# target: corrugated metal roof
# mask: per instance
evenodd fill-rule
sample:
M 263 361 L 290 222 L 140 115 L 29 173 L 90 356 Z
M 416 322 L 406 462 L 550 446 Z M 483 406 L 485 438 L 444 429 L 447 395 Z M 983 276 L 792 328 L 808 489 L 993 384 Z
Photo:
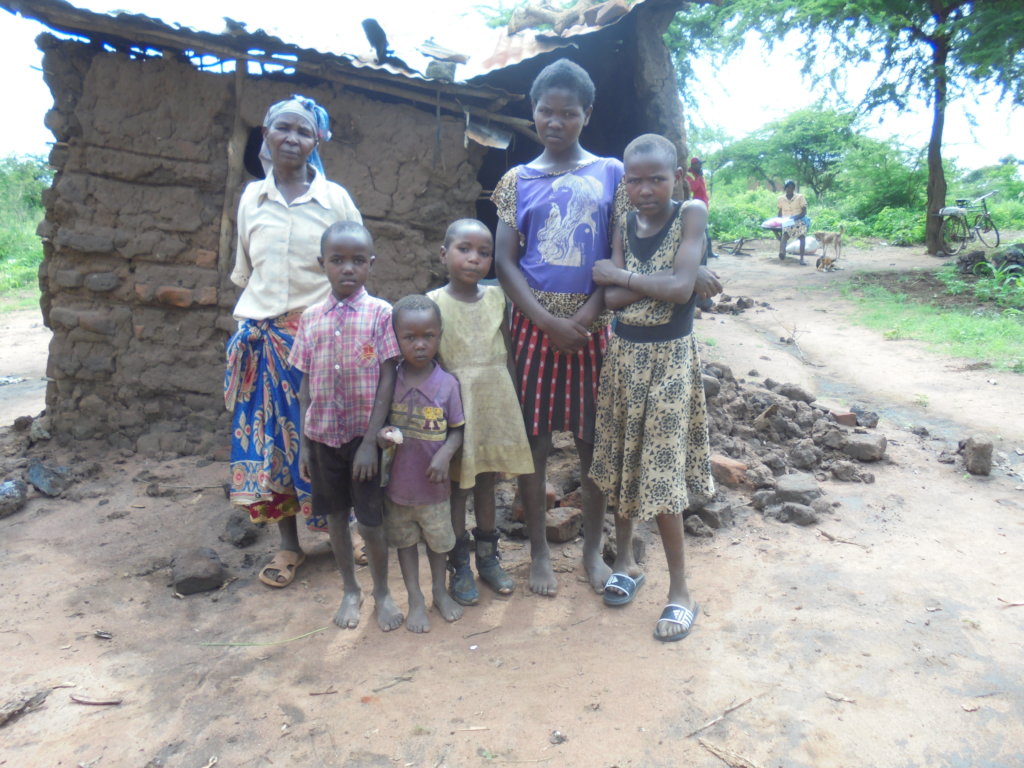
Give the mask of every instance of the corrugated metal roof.
M 508 67 L 542 54 L 572 45 L 575 39 L 595 32 L 618 23 L 647 0 L 636 0 L 625 13 L 615 11 L 614 6 L 622 6 L 622 0 L 611 0 L 591 10 L 595 23 L 574 25 L 557 34 L 552 31 L 543 31 L 527 30 L 510 35 L 504 30 L 499 31 L 493 53 L 480 64 L 484 73 L 490 72 Z M 602 13 L 602 7 L 607 7 L 607 11 Z

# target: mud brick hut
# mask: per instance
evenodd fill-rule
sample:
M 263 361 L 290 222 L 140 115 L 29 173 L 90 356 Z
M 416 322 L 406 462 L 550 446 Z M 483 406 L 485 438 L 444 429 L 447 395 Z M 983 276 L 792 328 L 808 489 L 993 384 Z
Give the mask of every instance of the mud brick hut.
M 431 288 L 443 280 L 435 251 L 448 221 L 470 215 L 496 221 L 486 197 L 504 170 L 537 154 L 526 93 L 536 72 L 556 58 L 568 56 L 585 66 L 597 82 L 599 101 L 584 140 L 590 150 L 617 155 L 632 137 L 646 131 L 663 132 L 686 150 L 676 78 L 661 36 L 682 0 L 612 0 L 596 7 L 583 0 L 575 23 L 555 33 L 500 33 L 494 53 L 470 80 L 433 79 L 394 62 L 300 47 L 236 23 L 217 33 L 173 25 L 141 15 L 93 13 L 59 0 L 0 0 L 0 7 L 40 21 L 61 36 L 44 33 L 37 39 L 55 105 L 44 119 L 56 138 L 49 159 L 56 172 L 40 230 L 45 254 L 40 273 L 43 317 L 53 332 L 48 364 L 47 410 L 52 434 L 60 441 L 97 439 L 149 454 L 209 454 L 226 446 L 229 421 L 222 397 L 225 342 L 235 325 L 231 313 L 238 292 L 229 279 L 235 242 L 234 217 L 239 194 L 252 176 L 265 106 L 298 91 L 317 99 L 332 115 L 334 139 L 321 149 L 327 175 L 349 189 L 375 238 L 379 255 L 370 290 L 389 299 Z

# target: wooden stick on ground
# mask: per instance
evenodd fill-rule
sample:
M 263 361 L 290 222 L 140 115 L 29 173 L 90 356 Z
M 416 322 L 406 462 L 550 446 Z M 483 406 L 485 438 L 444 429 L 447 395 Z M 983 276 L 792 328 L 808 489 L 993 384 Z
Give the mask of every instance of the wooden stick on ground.
M 723 720 L 727 715 L 751 702 L 754 697 L 749 697 L 743 701 L 724 710 L 722 714 L 708 722 L 702 726 L 687 734 L 686 738 L 689 738 Z
M 849 544 L 867 550 L 867 546 L 854 541 L 838 537 L 820 528 L 817 529 L 819 534 L 830 541 L 838 543 Z
M 701 739 L 697 739 L 700 745 L 724 762 L 731 768 L 760 768 L 757 764 L 733 751 L 723 747 L 717 747 Z
M 997 597 L 997 600 L 1002 603 L 1004 608 L 1015 607 L 1020 607 L 1024 606 L 1024 602 L 1014 602 L 1006 600 L 1000 597 Z

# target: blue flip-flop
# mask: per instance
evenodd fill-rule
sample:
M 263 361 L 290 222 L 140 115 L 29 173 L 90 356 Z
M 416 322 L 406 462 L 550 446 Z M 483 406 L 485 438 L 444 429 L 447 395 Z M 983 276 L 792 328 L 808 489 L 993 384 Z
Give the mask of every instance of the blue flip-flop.
M 641 574 L 635 579 L 624 573 L 616 572 L 610 576 L 604 587 L 603 594 L 603 602 L 610 606 L 621 606 L 630 603 L 634 598 L 645 580 L 645 574 Z
M 666 622 L 675 624 L 683 628 L 683 632 L 669 636 L 660 636 L 655 630 L 654 635 L 655 639 L 664 642 L 674 642 L 684 639 L 690 632 L 700 611 L 700 605 L 695 603 L 692 611 L 684 606 L 677 604 L 669 604 L 665 606 L 657 623 Z

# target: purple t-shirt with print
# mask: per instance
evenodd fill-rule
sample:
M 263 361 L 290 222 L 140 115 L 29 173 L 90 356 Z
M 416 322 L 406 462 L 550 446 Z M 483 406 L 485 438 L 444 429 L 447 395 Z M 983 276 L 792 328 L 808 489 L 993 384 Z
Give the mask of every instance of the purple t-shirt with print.
M 595 289 L 591 269 L 597 260 L 610 257 L 610 240 L 615 193 L 623 175 L 623 164 L 615 158 L 598 158 L 571 171 L 556 174 L 544 173 L 523 165 L 518 169 L 517 196 L 517 229 L 525 238 L 526 248 L 520 259 L 520 267 L 532 289 L 556 293 L 592 294 Z
M 433 483 L 427 477 L 427 471 L 435 453 L 444 445 L 449 428 L 462 427 L 465 422 L 458 380 L 435 363 L 434 370 L 422 384 L 413 388 L 406 382 L 404 363 L 398 366 L 394 391 L 388 424 L 400 428 L 404 441 L 396 447 L 386 494 L 395 503 L 410 506 L 421 506 L 442 502 L 450 497 L 450 483 Z

